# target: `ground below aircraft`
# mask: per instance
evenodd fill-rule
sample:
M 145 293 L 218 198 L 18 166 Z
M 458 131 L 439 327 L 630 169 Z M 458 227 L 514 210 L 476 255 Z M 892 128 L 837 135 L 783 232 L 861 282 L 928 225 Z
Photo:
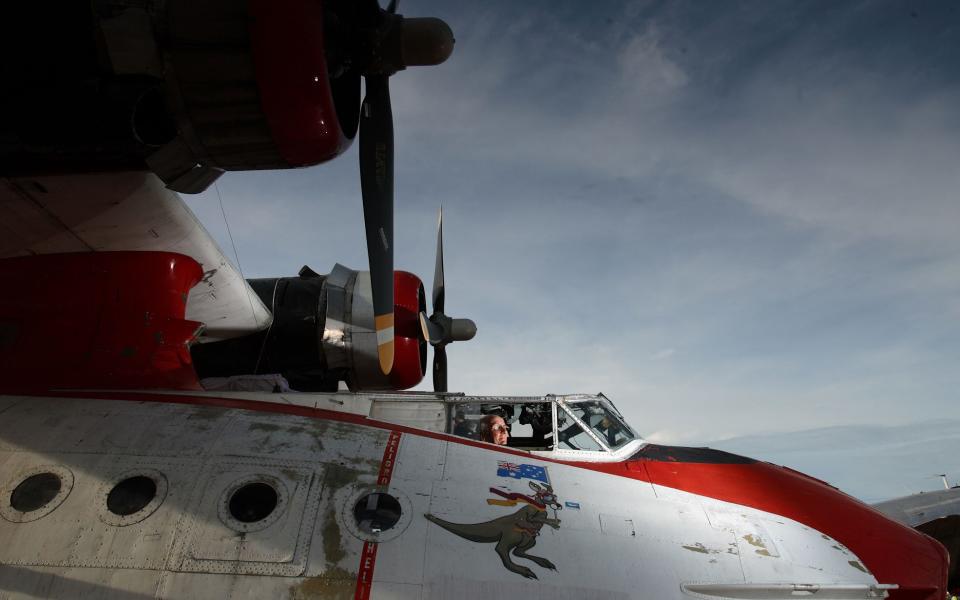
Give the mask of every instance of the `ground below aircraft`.
M 445 317 L 442 257 L 435 275 L 430 318 L 421 283 L 392 269 L 392 135 L 387 78 L 406 65 L 439 63 L 453 46 L 449 30 L 432 20 L 407 20 L 370 2 L 292 1 L 285 3 L 169 0 L 163 3 L 98 2 L 70 5 L 73 14 L 50 20 L 46 3 L 10 6 L 0 22 L 21 25 L 2 39 L 14 60 L 4 62 L 4 122 L 0 134 L 0 278 L 8 283 L 0 303 L 0 591 L 9 598 L 528 598 L 780 598 L 941 600 L 946 593 L 949 557 L 941 544 L 813 478 L 786 468 L 706 448 L 668 447 L 645 442 L 603 395 L 492 397 L 391 391 L 425 375 L 425 346 L 434 345 L 435 387 L 445 389 L 445 345 L 470 333 Z M 225 170 L 301 166 L 330 160 L 343 152 L 358 129 L 370 275 L 340 267 L 325 276 L 303 269 L 299 277 L 248 283 L 237 273 L 175 193 L 201 190 Z M 508 447 L 474 439 L 480 422 L 494 414 L 512 428 Z M 266 391 L 207 391 L 196 373 L 200 363 L 210 376 L 271 388 Z M 344 382 L 356 391 L 292 392 L 265 370 L 286 372 L 300 387 Z M 366 100 L 360 105 L 360 78 L 366 80 Z

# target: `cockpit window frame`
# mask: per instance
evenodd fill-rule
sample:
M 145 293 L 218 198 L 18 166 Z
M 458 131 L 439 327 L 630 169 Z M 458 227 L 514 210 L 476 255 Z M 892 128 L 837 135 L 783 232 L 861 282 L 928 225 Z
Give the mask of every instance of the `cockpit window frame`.
M 594 396 L 586 396 L 566 397 L 572 401 L 564 402 L 564 407 L 568 413 L 573 414 L 575 404 L 596 404 L 602 410 L 608 413 L 607 417 L 619 421 L 617 424 L 626 435 L 627 439 L 616 446 L 612 445 L 609 439 L 604 439 L 599 431 L 588 422 L 578 417 L 578 423 L 588 426 L 591 432 L 597 434 L 604 447 L 612 453 L 617 453 L 620 449 L 634 441 L 642 439 L 630 425 L 612 402 L 601 393 Z
M 574 452 L 596 452 L 594 453 L 604 452 L 608 454 L 613 452 L 610 448 L 596 433 L 593 428 L 578 417 L 577 417 L 563 398 L 554 396 L 553 398 L 555 407 L 559 406 L 571 418 L 580 426 L 581 430 L 596 442 L 603 451 L 559 448 L 559 430 L 555 413 L 554 432 L 555 442 L 554 449 L 558 450 Z
M 518 407 L 529 404 L 546 403 L 551 404 L 552 434 L 552 447 L 548 449 L 537 449 L 520 446 L 508 446 L 509 448 L 540 456 L 591 462 L 612 462 L 619 461 L 632 454 L 647 443 L 626 420 L 613 402 L 603 394 L 582 394 L 530 396 L 470 396 L 457 394 L 442 398 L 447 407 L 445 418 L 445 433 L 453 434 L 454 412 L 460 404 L 510 404 Z M 614 450 L 594 428 L 576 415 L 572 407 L 577 402 L 601 401 L 618 419 L 632 438 Z M 559 439 L 559 422 L 560 410 L 586 433 L 599 449 L 595 450 L 562 448 Z

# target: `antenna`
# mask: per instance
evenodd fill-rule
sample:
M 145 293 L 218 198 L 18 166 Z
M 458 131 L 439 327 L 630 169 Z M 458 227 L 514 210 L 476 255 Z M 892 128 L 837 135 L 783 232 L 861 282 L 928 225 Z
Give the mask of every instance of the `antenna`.
M 943 483 L 945 489 L 949 490 L 950 488 L 949 482 L 948 482 L 946 474 L 937 474 L 933 475 L 936 477 L 940 477 Z

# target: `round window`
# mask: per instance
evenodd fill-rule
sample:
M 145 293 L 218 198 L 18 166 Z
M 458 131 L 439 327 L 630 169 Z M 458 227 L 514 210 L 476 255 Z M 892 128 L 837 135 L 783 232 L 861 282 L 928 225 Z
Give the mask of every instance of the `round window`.
M 262 474 L 252 474 L 235 480 L 223 489 L 219 497 L 218 515 L 221 521 L 232 530 L 244 533 L 261 531 L 270 527 L 282 519 L 289 501 L 289 493 L 283 481 L 277 478 Z
M 10 503 L 13 508 L 24 513 L 36 511 L 50 503 L 59 493 L 62 486 L 60 477 L 52 472 L 42 472 L 31 476 L 22 481 L 13 491 L 10 498 Z
M 73 486 L 73 475 L 68 469 L 58 466 L 49 465 L 36 467 L 20 474 L 17 478 L 0 487 L 0 516 L 9 521 L 18 523 L 36 520 L 55 510 L 67 497 Z
M 107 497 L 107 507 L 110 512 L 119 516 L 127 516 L 143 510 L 156 496 L 157 486 L 153 479 L 142 475 L 125 478 L 112 488 Z
M 266 518 L 276 509 L 279 498 L 276 490 L 267 483 L 258 482 L 244 484 L 232 494 L 229 501 L 229 511 L 231 516 L 242 523 L 256 523 Z
M 136 524 L 150 517 L 162 504 L 168 492 L 168 480 L 159 470 L 139 467 L 134 469 L 124 471 L 105 481 L 99 488 L 98 495 L 99 518 L 105 523 L 119 527 Z
M 374 492 L 359 498 L 354 507 L 354 517 L 360 531 L 369 534 L 378 534 L 394 527 L 400 519 L 402 512 L 399 500 L 395 497 L 386 493 Z

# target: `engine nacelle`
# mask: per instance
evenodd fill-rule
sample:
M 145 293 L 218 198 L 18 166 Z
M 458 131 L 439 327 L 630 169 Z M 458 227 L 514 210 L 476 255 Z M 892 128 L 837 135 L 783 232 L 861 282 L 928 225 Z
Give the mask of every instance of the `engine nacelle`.
M 326 315 L 321 340 L 322 353 L 329 368 L 342 370 L 350 375 L 345 379 L 352 389 L 378 390 L 383 389 L 408 389 L 421 381 L 426 369 L 426 343 L 420 334 L 419 312 L 427 310 L 423 285 L 418 277 L 408 272 L 396 271 L 394 275 L 395 320 L 394 329 L 395 354 L 393 368 L 389 376 L 383 375 L 379 362 L 369 273 L 352 271 L 338 264 L 327 278 L 325 284 L 326 304 L 325 311 Z
M 379 365 L 369 272 L 355 271 L 338 264 L 328 276 L 321 276 L 304 267 L 299 277 L 260 279 L 250 281 L 251 286 L 273 314 L 273 322 L 269 330 L 240 338 L 194 346 L 192 352 L 195 366 L 200 378 L 262 373 L 279 373 L 285 376 L 293 389 L 304 391 L 333 391 L 343 380 L 351 390 L 398 390 L 411 388 L 421 381 L 426 371 L 427 345 L 420 332 L 419 313 L 427 309 L 423 284 L 416 275 L 396 270 L 394 277 L 395 317 L 395 347 L 394 364 L 390 376 L 382 373 Z
M 326 48 L 325 39 L 346 37 L 339 30 L 352 28 L 350 4 L 317 0 L 167 0 L 163 3 L 96 0 L 89 2 L 11 2 L 0 8 L 0 21 L 13 24 L 0 41 L 5 60 L 0 83 L 0 113 L 17 116 L 0 124 L 0 176 L 151 168 L 172 189 L 183 192 L 200 192 L 225 170 L 272 169 L 305 166 L 329 160 L 347 149 L 357 130 L 360 99 L 360 75 L 340 69 L 331 77 L 327 66 L 337 67 L 338 47 Z

